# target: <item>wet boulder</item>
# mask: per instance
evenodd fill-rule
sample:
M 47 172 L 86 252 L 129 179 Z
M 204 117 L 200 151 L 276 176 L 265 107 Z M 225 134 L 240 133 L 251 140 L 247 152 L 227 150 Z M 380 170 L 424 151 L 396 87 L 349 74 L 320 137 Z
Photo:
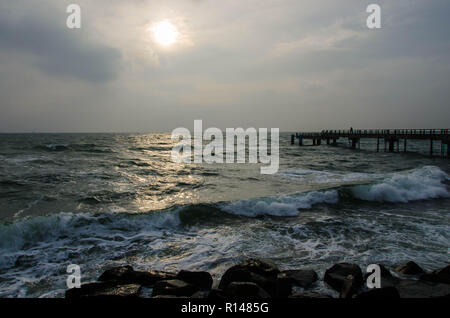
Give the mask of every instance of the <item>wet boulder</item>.
M 230 283 L 235 282 L 253 282 L 262 288 L 274 298 L 276 295 L 276 287 L 277 277 L 280 272 L 276 266 L 270 262 L 256 259 L 248 259 L 238 265 L 233 266 L 224 273 L 219 284 L 219 289 L 225 290 Z
M 66 291 L 65 296 L 68 299 L 93 297 L 112 298 L 120 298 L 139 297 L 141 286 L 136 284 L 117 284 L 114 282 L 96 282 L 92 283 L 83 284 L 80 288 L 73 288 Z
M 286 297 L 292 294 L 292 279 L 289 277 L 284 273 L 280 273 L 277 275 L 276 286 L 276 296 L 279 297 Z
M 212 286 L 213 283 L 213 279 L 210 273 L 201 271 L 189 271 L 181 270 L 175 278 L 196 286 L 201 289 L 203 289 L 210 290 Z
M 385 266 L 381 264 L 377 264 L 380 268 L 380 272 L 381 288 L 394 286 L 398 283 L 399 279 L 393 276 L 389 270 Z M 369 277 L 372 273 L 366 273 L 363 278 L 363 282 L 367 282 L 367 281 Z
M 190 296 L 191 298 L 204 299 L 209 297 L 209 291 L 202 290 L 202 291 L 195 292 L 194 294 Z
M 134 272 L 133 268 L 131 266 L 127 265 L 125 266 L 121 266 L 112 268 L 107 270 L 102 273 L 98 279 L 100 281 L 117 281 L 124 280 L 130 276 L 130 274 Z
M 139 284 L 145 286 L 153 286 L 157 281 L 164 280 L 173 279 L 177 276 L 175 274 L 162 271 L 153 270 L 147 271 L 136 271 L 129 265 L 125 266 L 115 267 L 107 270 L 100 276 L 98 280 L 102 282 L 113 281 L 122 283 L 135 284 Z
M 395 270 L 397 272 L 404 275 L 420 275 L 425 273 L 423 269 L 413 261 L 406 262 L 408 263 L 396 267 Z
M 400 295 L 398 291 L 395 287 L 391 286 L 388 287 L 376 288 L 375 288 L 361 293 L 356 296 L 356 298 L 362 298 L 360 299 L 371 298 L 400 298 Z
M 361 287 L 361 282 L 356 279 L 353 275 L 349 275 L 344 279 L 340 293 L 340 298 L 350 298 L 358 292 L 358 291 Z
M 250 298 L 255 299 L 270 298 L 270 295 L 266 291 L 256 284 L 252 282 L 232 282 L 225 288 L 225 294 L 227 297 L 240 298 Z
M 181 297 L 179 296 L 186 297 L 190 297 L 199 290 L 199 288 L 186 282 L 176 279 L 170 280 L 164 280 L 156 282 L 153 289 L 152 297 L 163 295 L 171 295 Z
M 432 271 L 433 272 L 422 274 L 424 275 L 420 276 L 420 280 L 441 283 L 450 284 L 450 265 L 447 265 L 446 267 Z
M 297 292 L 292 294 L 289 298 L 303 298 L 307 299 L 326 298 L 333 298 L 332 296 L 315 292 L 309 291 L 311 292 L 307 292 L 299 293 Z
M 341 293 L 345 281 L 350 274 L 352 277 L 352 282 L 353 288 L 359 288 L 363 283 L 363 278 L 361 270 L 359 266 L 355 264 L 347 263 L 337 263 L 330 268 L 325 271 L 324 277 L 324 281 L 331 287 L 337 291 Z
M 273 277 L 277 275 L 280 271 L 277 266 L 273 263 L 271 261 L 267 260 L 255 259 L 251 258 L 243 261 L 242 265 L 252 272 L 260 275 L 266 277 Z
M 182 296 L 170 295 L 157 295 L 151 298 L 158 299 L 178 299 L 176 298 L 185 299 L 186 297 L 187 296 Z
M 316 272 L 313 270 L 306 269 L 302 270 L 301 269 L 297 270 L 286 270 L 281 272 L 287 276 L 287 277 L 291 279 L 292 283 L 292 285 L 297 286 L 304 288 L 309 288 L 312 284 L 318 280 L 318 276 Z
M 211 289 L 208 295 L 208 297 L 209 299 L 222 300 L 226 298 L 226 296 L 223 290 L 215 288 Z
M 400 280 L 396 287 L 399 293 L 401 298 L 450 298 L 450 285 L 448 284 L 428 282 L 419 280 L 406 279 L 404 280 Z

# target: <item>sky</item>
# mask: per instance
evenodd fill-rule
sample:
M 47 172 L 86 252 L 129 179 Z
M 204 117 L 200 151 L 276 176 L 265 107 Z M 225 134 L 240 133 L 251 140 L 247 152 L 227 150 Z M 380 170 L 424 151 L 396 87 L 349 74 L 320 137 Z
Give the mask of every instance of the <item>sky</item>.
M 203 127 L 279 128 L 283 131 L 319 131 L 323 129 L 372 128 L 450 128 L 450 2 L 446 0 L 400 0 L 392 1 L 370 0 L 226 0 L 68 0 L 0 0 L 0 132 L 169 132 L 178 127 L 185 127 L 192 130 L 194 119 L 203 119 Z M 155 41 L 154 26 L 161 21 L 168 21 L 177 31 L 177 41 L 166 47 Z M 68 29 L 66 7 L 72 3 L 81 5 L 82 29 Z M 382 29 L 368 29 L 366 7 L 372 3 L 381 5 Z

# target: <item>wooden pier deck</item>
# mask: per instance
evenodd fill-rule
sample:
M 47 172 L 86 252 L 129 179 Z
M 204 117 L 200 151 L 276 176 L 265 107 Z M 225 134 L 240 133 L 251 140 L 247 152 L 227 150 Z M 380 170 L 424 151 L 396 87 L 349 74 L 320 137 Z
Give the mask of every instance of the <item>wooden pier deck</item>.
M 299 145 L 303 145 L 303 140 L 308 139 L 312 140 L 313 145 L 321 145 L 322 141 L 325 141 L 327 145 L 331 144 L 336 145 L 339 138 L 347 138 L 353 149 L 359 147 L 361 139 L 366 138 L 377 139 L 376 152 L 380 152 L 380 141 L 384 141 L 384 151 L 395 152 L 395 148 L 400 152 L 400 143 L 402 140 L 403 146 L 403 151 L 407 152 L 407 140 L 429 140 L 429 155 L 433 155 L 435 142 L 440 142 L 440 156 L 450 158 L 450 151 L 449 146 L 450 134 L 449 136 L 450 129 L 370 129 L 358 130 L 323 130 L 320 132 L 309 132 L 297 133 L 291 136 L 291 144 L 295 143 L 297 137 Z

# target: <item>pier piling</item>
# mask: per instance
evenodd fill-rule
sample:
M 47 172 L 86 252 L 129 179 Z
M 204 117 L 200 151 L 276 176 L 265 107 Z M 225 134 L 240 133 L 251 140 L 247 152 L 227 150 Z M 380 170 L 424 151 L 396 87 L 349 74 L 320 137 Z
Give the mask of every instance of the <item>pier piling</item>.
M 394 152 L 394 142 L 395 142 L 393 138 L 392 137 L 389 141 L 389 152 Z
M 433 140 L 431 137 L 430 142 L 430 156 L 434 155 L 433 154 Z

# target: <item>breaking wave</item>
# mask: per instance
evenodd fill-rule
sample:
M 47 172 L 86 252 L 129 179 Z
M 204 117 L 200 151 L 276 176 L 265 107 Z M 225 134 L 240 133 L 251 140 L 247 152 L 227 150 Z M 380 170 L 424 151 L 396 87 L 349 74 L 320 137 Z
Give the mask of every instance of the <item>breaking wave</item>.
M 288 196 L 283 196 L 276 198 L 266 198 L 246 200 L 237 201 L 225 204 L 222 209 L 227 212 L 233 214 L 241 215 L 249 217 L 255 217 L 264 215 L 275 216 L 297 216 L 300 209 L 309 209 L 314 205 L 322 203 L 334 204 L 338 202 L 338 191 L 334 190 L 327 191 L 314 191 Z
M 256 217 L 265 215 L 272 216 L 298 216 L 301 210 L 309 209 L 318 204 L 334 204 L 346 199 L 379 202 L 404 203 L 412 201 L 442 198 L 450 198 L 450 193 L 447 185 L 449 178 L 447 174 L 439 168 L 434 166 L 426 166 L 421 168 L 389 174 L 371 174 L 361 173 L 341 174 L 324 171 L 302 170 L 290 171 L 289 175 L 303 176 L 307 175 L 316 180 L 321 180 L 326 183 L 330 182 L 331 178 L 334 182 L 341 181 L 341 186 L 331 190 L 307 192 L 284 196 L 236 201 L 224 204 L 221 208 L 228 213 L 250 217 Z M 353 185 L 349 186 L 349 182 L 353 184 L 359 182 L 364 184 Z
M 441 198 L 449 198 L 450 194 L 446 183 L 449 179 L 448 175 L 443 171 L 437 167 L 433 166 L 426 166 L 421 168 L 408 171 L 405 173 L 395 173 L 379 182 L 368 185 L 360 185 L 352 187 L 352 192 L 355 198 L 367 201 L 407 203 L 411 201 L 432 199 Z
M 117 239 L 121 240 L 138 233 L 143 235 L 152 231 L 158 231 L 162 229 L 174 229 L 180 225 L 180 220 L 176 211 L 171 212 L 157 212 L 145 214 L 113 213 L 92 214 L 88 213 L 62 213 L 46 216 L 33 217 L 24 219 L 9 223 L 0 224 L 0 253 L 5 256 L 9 253 L 32 248 L 40 244 L 51 243 L 57 241 L 81 241 L 85 238 L 99 239 L 97 243 L 103 242 L 113 241 Z M 4 264 L 0 260 L 0 269 Z M 2 261 L 7 261 L 4 257 Z

